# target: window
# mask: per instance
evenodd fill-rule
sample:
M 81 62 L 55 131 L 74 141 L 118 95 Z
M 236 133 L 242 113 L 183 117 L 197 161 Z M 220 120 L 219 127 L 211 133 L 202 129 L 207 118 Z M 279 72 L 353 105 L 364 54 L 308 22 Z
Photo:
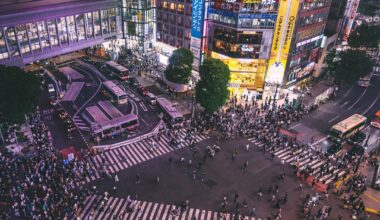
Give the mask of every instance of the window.
M 177 29 L 177 36 L 180 38 L 184 37 L 183 36 L 183 32 L 180 28 L 178 31 Z M 182 44 L 182 43 L 181 42 L 181 44 Z
M 68 40 L 67 37 L 66 22 L 64 18 L 58 18 L 57 21 L 58 30 L 61 43 L 62 44 L 67 44 Z
M 91 11 L 90 13 L 86 13 L 85 16 L 85 20 L 87 28 L 86 29 L 87 34 L 87 38 L 93 37 L 93 19 Z
M 65 17 L 67 18 L 67 22 L 68 28 L 69 38 L 70 42 L 72 42 L 77 41 L 77 37 L 75 29 L 75 25 L 74 16 L 67 16 L 69 17 Z
M 37 27 L 35 23 L 27 23 L 26 26 L 31 44 L 31 48 L 32 50 L 36 50 L 40 49 L 40 45 L 38 36 Z
M 50 36 L 51 46 L 55 46 L 58 45 L 58 39 L 57 32 L 55 24 L 55 20 L 49 20 L 48 22 L 47 20 L 48 29 Z
M 95 25 L 95 36 L 99 36 L 101 35 L 100 22 L 99 15 L 99 11 L 95 11 L 94 13 L 93 11 L 93 17 Z
M 40 34 L 41 44 L 43 48 L 45 48 L 50 47 L 50 43 L 48 37 L 47 29 L 46 24 L 44 21 L 40 21 L 38 22 L 37 23 L 38 29 Z
M 0 28 L 0 60 L 8 58 L 8 53 L 5 41 L 5 37 L 4 37 L 2 28 Z
M 30 54 L 31 49 L 30 48 L 27 34 L 26 30 L 26 26 L 24 25 L 18 25 L 16 26 L 17 36 L 20 46 L 20 50 L 21 54 Z
M 178 4 L 177 8 L 178 12 L 178 13 L 183 14 L 184 10 L 184 5 L 182 4 Z
M 177 25 L 179 26 L 183 26 L 183 17 L 182 16 L 178 16 L 177 21 Z
M 176 8 L 176 4 L 172 2 L 170 4 L 170 9 L 174 11 Z
M 14 27 L 9 27 L 5 29 L 5 33 L 7 38 L 9 48 L 9 52 L 10 52 L 12 57 L 19 56 L 19 49 L 17 43 L 15 34 L 15 30 Z
M 167 1 L 164 1 L 163 4 L 163 8 L 168 9 L 169 5 Z
M 84 20 L 84 14 L 80 14 L 82 15 L 75 15 L 75 18 L 77 26 L 77 31 L 79 40 L 81 40 L 85 39 L 85 35 Z
M 109 27 L 108 14 L 107 10 L 102 10 L 101 13 L 103 34 L 108 34 L 109 32 Z

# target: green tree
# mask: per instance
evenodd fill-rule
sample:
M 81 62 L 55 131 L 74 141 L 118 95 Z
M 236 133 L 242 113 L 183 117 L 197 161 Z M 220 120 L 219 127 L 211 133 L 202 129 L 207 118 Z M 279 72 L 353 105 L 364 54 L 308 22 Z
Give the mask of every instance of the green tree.
M 366 24 L 363 24 L 359 26 L 350 34 L 348 41 L 350 47 L 357 48 L 361 47 L 372 48 L 377 48 L 380 42 L 380 26 L 370 26 Z
M 328 74 L 335 77 L 335 81 L 339 81 L 344 82 L 353 83 L 359 80 L 359 78 L 364 76 L 368 74 L 372 71 L 374 65 L 374 61 L 364 52 L 359 50 L 348 49 L 350 50 L 340 51 L 333 50 L 326 56 L 326 61 L 328 68 Z
M 207 58 L 200 67 L 200 80 L 197 82 L 195 90 L 196 100 L 201 106 L 205 108 L 205 111 L 210 113 L 214 112 L 224 105 L 228 97 L 228 83 L 230 79 L 230 71 L 228 66 L 220 60 L 211 58 Z
M 189 83 L 190 75 L 191 77 L 192 65 L 194 58 L 193 53 L 189 50 L 185 48 L 180 48 L 176 50 L 175 50 L 169 59 L 169 64 L 166 69 L 165 71 L 165 75 L 166 79 L 174 83 L 182 84 L 186 84 Z
M 373 16 L 376 15 L 377 11 L 379 11 L 380 9 L 380 0 L 361 0 L 359 4 L 359 6 L 358 10 L 361 14 L 369 16 Z
M 23 122 L 25 118 L 23 114 L 30 112 L 36 104 L 39 93 L 40 92 L 39 87 L 40 82 L 37 76 L 31 73 L 27 73 L 23 70 L 17 67 L 12 67 L 0 65 L 0 113 L 5 121 L 11 124 Z

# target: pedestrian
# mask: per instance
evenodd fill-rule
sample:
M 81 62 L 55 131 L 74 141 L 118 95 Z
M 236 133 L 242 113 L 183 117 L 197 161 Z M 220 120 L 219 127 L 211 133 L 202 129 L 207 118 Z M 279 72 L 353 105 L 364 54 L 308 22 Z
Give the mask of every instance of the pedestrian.
M 248 143 L 246 146 L 246 150 L 248 153 L 250 146 Z
M 136 174 L 136 184 L 139 184 L 140 182 L 140 178 L 139 174 Z
M 251 217 L 256 217 L 256 209 L 254 206 L 251 211 Z

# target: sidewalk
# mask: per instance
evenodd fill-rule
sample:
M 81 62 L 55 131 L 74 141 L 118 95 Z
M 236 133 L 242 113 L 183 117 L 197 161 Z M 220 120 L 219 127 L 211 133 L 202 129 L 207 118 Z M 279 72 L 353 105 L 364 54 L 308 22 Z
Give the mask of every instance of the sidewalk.
M 372 181 L 375 168 L 367 165 L 363 166 L 365 167 L 361 167 L 360 172 L 367 176 L 367 184 L 366 182 L 367 188 L 366 190 L 361 196 L 366 208 L 366 211 L 376 215 L 380 216 L 380 191 L 373 188 L 371 186 Z M 377 159 L 380 160 L 380 156 L 377 156 Z

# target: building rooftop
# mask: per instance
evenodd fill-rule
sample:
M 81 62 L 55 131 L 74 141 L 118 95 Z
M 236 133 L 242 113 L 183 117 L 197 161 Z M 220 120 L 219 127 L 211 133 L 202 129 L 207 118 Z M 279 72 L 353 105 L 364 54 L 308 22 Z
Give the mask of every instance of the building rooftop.
M 101 109 L 108 115 L 112 118 L 114 119 L 115 118 L 122 117 L 123 115 L 110 101 L 106 100 L 107 101 L 99 101 L 98 104 Z

